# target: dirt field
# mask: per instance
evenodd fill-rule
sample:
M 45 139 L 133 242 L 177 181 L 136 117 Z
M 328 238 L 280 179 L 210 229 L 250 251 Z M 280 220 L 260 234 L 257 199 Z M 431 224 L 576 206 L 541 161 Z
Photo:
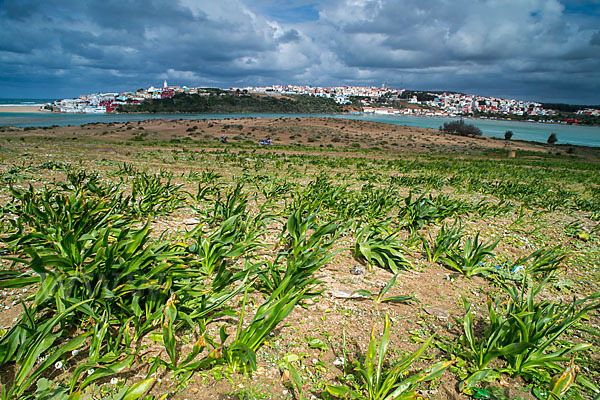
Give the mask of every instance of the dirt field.
M 117 398 L 139 381 L 154 379 L 145 394 L 155 398 L 200 399 L 262 399 L 323 398 L 332 384 L 361 387 L 349 361 L 364 362 L 372 332 L 379 339 L 388 314 L 391 326 L 386 368 L 434 336 L 433 343 L 406 371 L 415 372 L 444 360 L 454 362 L 439 378 L 416 387 L 419 397 L 435 399 L 469 399 L 478 393 L 463 389 L 461 382 L 478 369 L 465 338 L 466 301 L 476 319 L 475 335 L 482 340 L 488 319 L 488 300 L 507 298 L 501 284 L 519 284 L 517 266 L 537 250 L 554 248 L 563 257 L 550 265 L 553 271 L 539 298 L 564 305 L 597 292 L 600 281 L 600 208 L 600 152 L 596 149 L 445 135 L 435 130 L 326 118 L 274 118 L 270 119 L 149 121 L 46 128 L 0 128 L 0 204 L 3 208 L 0 250 L 0 270 L 27 271 L 27 263 L 14 263 L 15 258 L 31 260 L 26 246 L 6 239 L 17 232 L 10 221 L 18 221 L 21 209 L 8 187 L 39 189 L 58 187 L 74 171 L 99 174 L 98 183 L 130 196 L 137 176 L 159 177 L 158 182 L 182 185 L 172 192 L 181 199 L 172 209 L 139 209 L 128 222 L 139 227 L 149 219 L 154 241 L 190 245 L 189 232 L 200 224 L 202 238 L 218 230 L 225 219 L 214 219 L 217 208 L 239 183 L 247 202 L 240 216 L 263 218 L 264 226 L 252 250 L 225 261 L 232 270 L 281 258 L 289 261 L 290 246 L 286 223 L 299 203 L 316 217 L 305 235 L 313 234 L 321 224 L 336 224 L 337 230 L 330 248 L 320 241 L 306 252 L 321 246 L 331 256 L 313 276 L 320 282 L 310 290 L 318 295 L 301 298 L 290 313 L 271 330 L 256 352 L 257 368 L 247 375 L 221 361 L 199 368 L 182 380 L 171 366 L 161 328 L 164 318 L 132 345 L 134 361 L 124 370 L 107 375 L 81 390 L 87 398 Z M 490 365 L 496 374 L 474 385 L 491 399 L 546 399 L 551 377 L 561 373 L 569 356 L 555 366 L 527 372 L 510 371 L 508 359 L 497 358 Z M 204 334 L 218 342 L 220 326 L 235 337 L 236 329 L 249 328 L 252 317 L 270 294 L 258 275 L 246 291 L 239 292 L 227 302 L 229 312 L 211 319 Z M 597 384 L 600 374 L 598 337 L 575 328 L 552 343 L 551 350 L 566 348 L 572 343 L 591 343 L 590 349 L 578 352 L 576 362 L 587 381 Z M 21 300 L 33 307 L 40 284 L 15 288 L 0 285 L 0 327 L 5 334 L 24 315 Z M 386 244 L 386 234 L 403 248 L 402 257 L 407 261 L 397 272 L 357 253 L 357 243 L 367 243 L 365 232 L 371 232 L 377 245 Z M 476 234 L 483 243 L 499 242 L 481 262 L 483 270 L 472 275 L 444 260 L 458 254 Z M 427 252 L 444 228 L 461 225 L 460 248 L 434 261 Z M 40 375 L 60 388 L 69 386 L 75 369 L 86 360 L 66 354 L 60 368 L 51 367 Z M 174 335 L 182 359 L 191 351 L 198 334 L 180 324 Z M 597 308 L 572 327 L 598 332 L 600 317 Z M 577 382 L 563 398 L 593 398 L 595 390 Z M 410 295 L 409 301 L 376 301 L 364 291 L 377 295 L 395 276 L 395 282 L 382 297 Z M 9 387 L 15 378 L 15 364 L 10 362 L 1 367 L 2 384 Z M 197 357 L 207 357 L 211 350 L 225 351 L 232 342 L 232 336 L 221 346 L 210 346 Z M 301 390 L 290 381 L 290 364 L 298 371 Z M 61 340 L 85 330 L 83 325 L 61 336 Z M 530 279 L 538 283 L 550 275 L 539 272 Z M 191 254 L 184 261 L 194 268 L 198 255 Z M 155 372 L 151 367 L 157 358 L 164 362 Z M 185 306 L 185 296 L 180 294 L 179 313 Z M 130 199 L 123 212 L 138 206 Z M 273 144 L 268 147 L 257 142 L 269 138 Z M 29 223 L 26 232 L 38 230 Z
M 542 144 L 517 141 L 507 141 L 486 137 L 471 138 L 444 134 L 432 129 L 400 126 L 364 121 L 323 118 L 246 118 L 242 119 L 208 120 L 149 120 L 140 122 L 116 123 L 96 123 L 78 126 L 27 129 L 6 127 L 0 129 L 5 137 L 18 136 L 72 138 L 87 138 L 103 141 L 127 141 L 137 137 L 146 141 L 164 141 L 217 142 L 224 136 L 229 143 L 242 144 L 254 144 L 269 137 L 274 145 L 301 145 L 323 149 L 354 149 L 358 148 L 404 152 L 450 153 L 463 154 L 470 152 L 495 151 L 501 156 L 505 156 L 508 150 L 545 153 L 554 152 L 565 153 L 571 146 L 549 146 Z M 581 147 L 579 152 L 597 154 L 593 149 Z

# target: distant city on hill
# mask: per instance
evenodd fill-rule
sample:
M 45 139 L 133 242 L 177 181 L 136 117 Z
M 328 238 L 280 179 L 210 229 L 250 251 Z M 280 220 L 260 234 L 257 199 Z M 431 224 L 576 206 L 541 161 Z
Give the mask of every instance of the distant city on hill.
M 368 113 L 388 115 L 405 115 L 451 117 L 469 117 L 524 120 L 534 122 L 600 125 L 600 106 L 579 106 L 563 104 L 553 104 L 442 91 L 421 91 L 380 87 L 339 86 L 333 87 L 318 87 L 299 85 L 286 85 L 234 87 L 227 89 L 179 86 L 169 86 L 166 80 L 162 86 L 121 93 L 115 92 L 83 95 L 77 98 L 60 100 L 43 105 L 44 110 L 67 113 L 239 113 Z

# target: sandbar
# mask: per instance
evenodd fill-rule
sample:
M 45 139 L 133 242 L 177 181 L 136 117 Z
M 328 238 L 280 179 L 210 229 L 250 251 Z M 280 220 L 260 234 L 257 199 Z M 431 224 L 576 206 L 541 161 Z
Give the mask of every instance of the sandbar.
M 43 112 L 45 111 L 40 111 L 40 107 L 38 106 L 0 106 L 0 113 L 32 113 Z

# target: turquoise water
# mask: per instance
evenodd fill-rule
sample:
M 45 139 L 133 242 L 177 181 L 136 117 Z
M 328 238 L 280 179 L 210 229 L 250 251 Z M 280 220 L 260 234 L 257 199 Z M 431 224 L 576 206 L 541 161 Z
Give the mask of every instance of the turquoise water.
M 45 99 L 33 98 L 29 99 L 23 98 L 0 98 L 0 107 L 5 106 L 40 106 L 44 104 L 53 102 L 57 99 Z
M 257 113 L 239 114 L 95 114 L 23 113 L 0 113 L 0 126 L 14 126 L 25 127 L 29 126 L 74 125 L 80 125 L 96 122 L 118 122 L 137 121 L 151 119 L 211 119 L 281 117 L 325 117 L 371 121 L 397 125 L 437 129 L 445 122 L 452 120 L 448 118 L 362 114 L 261 114 Z M 600 127 L 581 126 L 493 120 L 466 119 L 466 122 L 471 123 L 480 128 L 485 136 L 503 138 L 505 131 L 510 130 L 514 133 L 513 140 L 525 140 L 545 143 L 550 133 L 556 133 L 559 144 L 570 144 L 600 147 Z
M 577 145 L 600 147 L 600 127 L 596 126 L 579 126 L 559 124 L 551 124 L 527 122 L 496 120 L 476 119 L 465 119 L 465 122 L 472 124 L 480 128 L 485 136 L 500 138 L 504 138 L 504 134 L 508 129 L 513 132 L 512 140 L 522 140 L 546 143 L 548 136 L 552 133 L 556 133 L 558 140 L 558 144 L 565 144 L 565 143 Z M 449 118 L 429 117 L 403 116 L 360 115 L 359 119 L 378 122 L 383 122 L 392 124 L 437 129 L 446 122 L 454 119 Z

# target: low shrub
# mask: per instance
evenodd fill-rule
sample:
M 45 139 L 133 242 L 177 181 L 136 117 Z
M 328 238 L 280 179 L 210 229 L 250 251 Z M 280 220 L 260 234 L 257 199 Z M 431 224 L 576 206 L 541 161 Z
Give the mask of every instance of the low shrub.
M 440 127 L 440 131 L 451 134 L 462 136 L 482 136 L 482 130 L 471 124 L 465 124 L 463 120 L 458 120 L 460 121 L 455 121 L 444 123 L 442 127 Z

